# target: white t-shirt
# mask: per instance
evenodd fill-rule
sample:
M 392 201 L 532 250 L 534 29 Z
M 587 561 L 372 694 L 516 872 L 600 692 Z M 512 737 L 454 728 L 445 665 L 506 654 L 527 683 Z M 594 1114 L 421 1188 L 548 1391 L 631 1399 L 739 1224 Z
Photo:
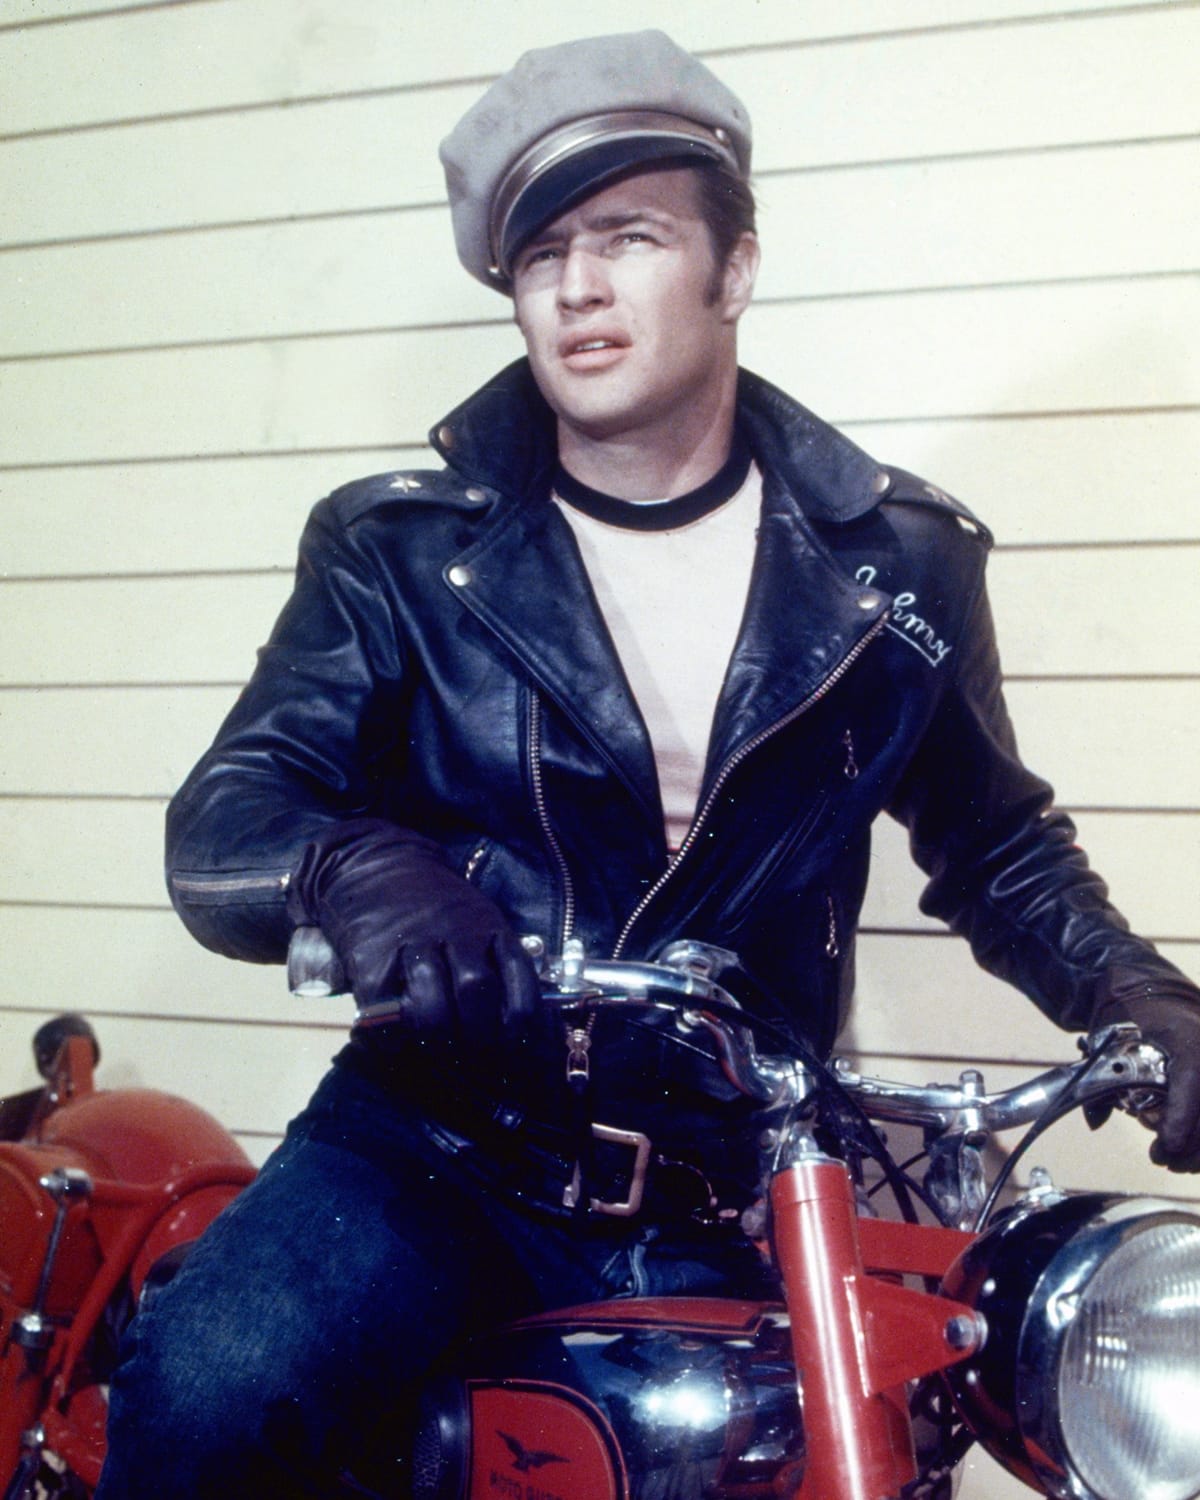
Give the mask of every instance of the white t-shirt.
M 665 815 L 668 846 L 677 850 L 695 814 L 716 702 L 742 618 L 755 549 L 762 490 L 761 473 L 753 463 L 744 482 L 733 496 L 701 518 L 675 529 L 636 530 L 598 520 L 553 497 L 574 531 L 599 604 L 646 724 L 654 752 Z

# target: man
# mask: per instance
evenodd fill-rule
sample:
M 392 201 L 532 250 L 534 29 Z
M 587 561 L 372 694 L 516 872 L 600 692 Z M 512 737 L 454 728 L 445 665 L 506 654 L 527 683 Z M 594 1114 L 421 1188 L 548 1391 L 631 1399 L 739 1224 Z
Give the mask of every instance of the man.
M 244 695 L 170 810 L 167 869 L 174 903 L 203 943 L 243 960 L 282 961 L 296 926 L 321 927 L 362 1006 L 399 998 L 396 1025 L 358 1033 L 266 1169 L 136 1323 L 115 1385 L 103 1500 L 126 1495 L 331 1495 L 349 1464 L 371 1484 L 390 1455 L 375 1424 L 404 1409 L 439 1354 L 470 1327 L 549 1304 L 607 1295 L 759 1287 L 764 1272 L 738 1221 L 752 1183 L 735 1137 L 686 1058 L 639 1055 L 628 1039 L 596 1029 L 587 1118 L 643 1131 L 654 1144 L 645 1213 L 626 1221 L 587 1211 L 617 1169 L 595 1160 L 581 1208 L 570 1208 L 581 1133 L 571 1119 L 566 1043 L 544 1014 L 525 936 L 638 958 L 686 936 L 737 951 L 747 1002 L 827 1053 L 848 1005 L 871 822 L 884 809 L 905 821 L 929 881 L 923 905 L 968 937 L 978 958 L 1071 1029 L 1129 1016 L 1169 1054 L 1170 1092 L 1155 1151 L 1180 1169 L 1200 1161 L 1200 995 L 1113 911 L 1044 784 L 1021 766 L 1006 716 L 983 582 L 986 531 L 942 492 L 875 462 L 782 393 L 737 367 L 736 331 L 758 268 L 746 111 L 710 72 L 659 33 L 589 40 L 526 55 L 467 115 L 443 147 L 459 253 L 469 271 L 511 297 L 529 358 L 502 372 L 435 429 L 445 472 L 382 476 L 341 489 L 316 509 L 302 543 L 296 587 Z

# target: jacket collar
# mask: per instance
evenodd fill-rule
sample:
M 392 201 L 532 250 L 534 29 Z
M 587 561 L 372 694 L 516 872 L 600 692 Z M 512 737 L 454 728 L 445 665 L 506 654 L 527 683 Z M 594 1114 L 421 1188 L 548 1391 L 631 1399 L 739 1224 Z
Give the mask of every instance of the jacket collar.
M 777 473 L 807 515 L 818 521 L 843 522 L 858 518 L 873 508 L 888 488 L 889 476 L 863 450 L 768 381 L 741 369 L 738 384 L 738 412 L 762 468 Z M 483 485 L 504 494 L 547 493 L 556 460 L 555 419 L 537 387 L 527 360 L 523 357 L 507 367 L 444 418 L 429 436 L 432 444 L 446 462 L 470 483 Z
M 738 409 L 762 469 L 777 474 L 807 517 L 824 522 L 842 523 L 858 519 L 874 509 L 891 484 L 889 473 L 839 431 L 826 423 L 774 385 L 746 370 L 739 371 Z

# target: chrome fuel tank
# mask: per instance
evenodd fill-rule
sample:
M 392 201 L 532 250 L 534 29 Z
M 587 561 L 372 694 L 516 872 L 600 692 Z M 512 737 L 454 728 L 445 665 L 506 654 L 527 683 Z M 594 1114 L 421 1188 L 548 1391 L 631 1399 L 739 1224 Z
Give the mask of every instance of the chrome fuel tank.
M 414 1494 L 422 1500 L 700 1500 L 718 1493 L 732 1498 L 791 1493 L 803 1469 L 803 1432 L 786 1312 L 778 1305 L 706 1299 L 630 1300 L 567 1309 L 523 1321 L 474 1344 L 463 1373 L 431 1389 L 422 1420 Z

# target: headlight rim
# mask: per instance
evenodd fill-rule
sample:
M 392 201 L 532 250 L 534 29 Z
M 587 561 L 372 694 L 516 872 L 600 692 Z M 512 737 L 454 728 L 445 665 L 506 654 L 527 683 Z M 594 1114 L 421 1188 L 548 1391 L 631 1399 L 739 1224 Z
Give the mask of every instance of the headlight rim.
M 1106 1500 L 1086 1483 L 1062 1427 L 1059 1389 L 1062 1354 L 1075 1318 L 1055 1320 L 1052 1303 L 1082 1293 L 1124 1242 L 1166 1222 L 1183 1222 L 1200 1230 L 1200 1214 L 1175 1201 L 1144 1196 L 1080 1193 L 1012 1211 L 974 1242 L 945 1277 L 941 1288 L 948 1295 L 975 1307 L 987 1320 L 989 1332 L 983 1351 L 947 1372 L 947 1381 L 960 1411 L 980 1442 L 1000 1463 L 1023 1480 L 1065 1500 Z
M 1062 1382 L 1064 1356 L 1075 1325 L 1078 1308 L 1069 1319 L 1052 1317 L 1051 1305 L 1073 1297 L 1084 1300 L 1097 1275 L 1123 1247 L 1144 1234 L 1171 1224 L 1188 1224 L 1200 1232 L 1200 1215 L 1176 1204 L 1156 1199 L 1119 1199 L 1069 1239 L 1039 1277 L 1018 1342 L 1018 1387 L 1027 1370 L 1031 1397 L 1034 1390 L 1044 1399 L 1039 1406 L 1032 1398 L 1020 1407 L 1020 1425 L 1028 1445 L 1034 1444 L 1070 1477 L 1074 1487 L 1066 1492 L 1083 1500 L 1106 1500 L 1085 1478 L 1079 1456 L 1071 1452 L 1071 1442 L 1064 1420 Z M 1053 1372 L 1051 1378 L 1041 1379 L 1036 1372 L 1040 1368 Z

